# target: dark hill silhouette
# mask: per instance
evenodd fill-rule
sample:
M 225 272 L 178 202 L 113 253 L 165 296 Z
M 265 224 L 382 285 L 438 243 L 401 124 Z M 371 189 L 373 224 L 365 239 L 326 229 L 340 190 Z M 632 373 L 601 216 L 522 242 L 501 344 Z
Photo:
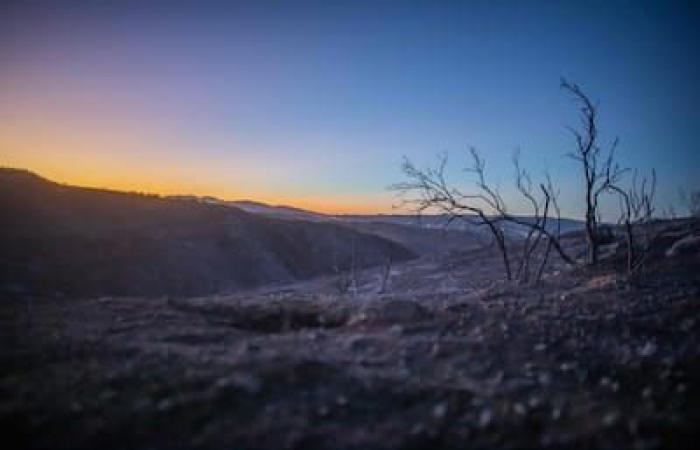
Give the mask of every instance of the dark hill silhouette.
M 335 267 L 348 267 L 354 250 L 357 266 L 364 267 L 382 264 L 390 251 L 395 261 L 413 258 L 413 253 L 402 246 L 377 236 L 359 232 L 338 224 L 279 219 L 251 214 L 236 208 L 187 200 L 169 199 L 158 196 L 70 186 L 54 183 L 27 171 L 15 169 L 0 169 L 0 249 L 0 291 L 59 293 L 75 295 L 195 295 L 249 288 L 276 282 L 286 282 L 332 273 Z

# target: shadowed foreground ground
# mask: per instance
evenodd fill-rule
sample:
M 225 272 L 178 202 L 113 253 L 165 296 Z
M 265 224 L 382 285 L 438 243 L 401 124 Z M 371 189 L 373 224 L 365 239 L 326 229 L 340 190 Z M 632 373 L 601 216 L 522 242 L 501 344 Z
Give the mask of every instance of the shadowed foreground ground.
M 637 287 L 631 287 L 612 273 L 556 272 L 539 288 L 515 288 L 499 284 L 456 291 L 362 294 L 355 297 L 297 291 L 189 299 L 100 298 L 92 299 L 5 298 L 1 303 L 0 420 L 6 438 L 24 447 L 79 448 L 502 448 L 544 447 L 647 448 L 693 447 L 700 418 L 700 266 L 697 255 L 657 261 Z M 463 273 L 473 273 L 484 261 L 472 261 Z M 411 268 L 403 277 L 417 281 Z

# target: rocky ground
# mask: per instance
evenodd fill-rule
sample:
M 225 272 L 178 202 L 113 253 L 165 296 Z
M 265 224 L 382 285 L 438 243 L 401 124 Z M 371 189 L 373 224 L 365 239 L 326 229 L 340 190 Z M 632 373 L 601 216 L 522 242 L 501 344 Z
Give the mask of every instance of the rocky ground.
M 355 294 L 333 292 L 331 279 L 279 289 L 205 298 L 5 298 L 0 304 L 0 421 L 6 440 L 22 448 L 473 448 L 694 448 L 700 419 L 700 256 L 694 251 L 651 259 L 642 277 L 632 284 L 610 266 L 596 271 L 555 267 L 537 288 L 496 282 L 500 276 L 498 256 L 425 260 L 394 267 L 388 293 L 373 293 L 370 282 Z M 367 271 L 364 280 L 375 280 L 377 275 Z

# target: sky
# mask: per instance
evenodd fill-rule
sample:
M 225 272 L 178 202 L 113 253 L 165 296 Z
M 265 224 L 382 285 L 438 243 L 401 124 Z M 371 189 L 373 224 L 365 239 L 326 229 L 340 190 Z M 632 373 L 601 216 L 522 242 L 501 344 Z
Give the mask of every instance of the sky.
M 513 190 L 512 154 L 519 148 L 523 163 L 537 178 L 548 170 L 560 187 L 563 215 L 582 216 L 582 178 L 576 162 L 563 156 L 574 148 L 567 125 L 577 125 L 577 108 L 559 86 L 561 76 L 579 84 L 599 105 L 602 144 L 619 137 L 619 162 L 647 173 L 655 167 L 659 179 L 658 198 L 660 206 L 678 202 L 678 189 L 700 188 L 700 27 L 698 2 L 590 1 L 263 2 L 57 1 L 2 2 L 0 8 L 0 166 L 24 167 L 58 182 L 152 193 L 210 195 L 226 199 L 250 199 L 336 213 L 392 213 L 399 200 L 387 187 L 404 179 L 400 167 L 404 155 L 420 166 L 431 166 L 440 151 L 450 154 L 450 181 L 468 190 L 472 185 L 464 168 L 467 148 L 476 147 L 487 160 L 487 174 L 517 212 L 527 212 Z M 616 213 L 612 202 L 604 210 L 610 220 Z

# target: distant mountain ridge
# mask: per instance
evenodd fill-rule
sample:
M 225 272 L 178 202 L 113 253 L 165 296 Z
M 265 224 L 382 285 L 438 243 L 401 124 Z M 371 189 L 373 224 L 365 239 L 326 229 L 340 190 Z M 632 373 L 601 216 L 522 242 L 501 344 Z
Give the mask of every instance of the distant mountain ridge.
M 271 205 L 261 202 L 246 200 L 225 201 L 211 197 L 177 196 L 175 198 L 191 199 L 206 203 L 213 203 L 237 207 L 249 213 L 265 215 L 272 217 L 320 221 L 339 222 L 355 224 L 360 223 L 383 223 L 430 229 L 444 229 L 468 231 L 480 234 L 488 234 L 488 230 L 480 224 L 479 218 L 475 216 L 466 220 L 450 221 L 447 214 L 426 214 L 422 215 L 406 214 L 325 214 L 285 205 Z M 548 230 L 555 231 L 559 225 L 561 233 L 582 230 L 583 222 L 579 220 L 566 218 L 559 219 L 549 218 Z M 509 223 L 505 223 L 504 227 L 507 234 L 514 238 L 522 237 L 529 229 L 525 226 Z M 534 220 L 532 216 L 515 216 L 525 222 Z
M 261 214 L 284 218 L 300 219 L 316 221 L 334 221 L 334 216 L 294 207 L 283 205 L 270 205 L 260 202 L 249 200 L 226 201 L 227 205 L 237 207 L 247 212 L 255 214 Z
M 390 240 L 339 224 L 282 219 L 246 212 L 239 208 L 209 200 L 182 197 L 178 199 L 56 184 L 25 170 L 0 169 L 0 247 L 0 291 L 65 293 L 75 295 L 195 295 L 236 290 L 309 278 L 348 269 L 352 258 L 359 268 L 382 264 L 390 256 L 397 262 L 417 256 L 414 252 Z
M 330 215 L 283 205 L 271 205 L 260 202 L 248 200 L 229 201 L 221 200 L 211 197 L 178 196 L 178 198 L 196 199 L 201 202 L 233 206 L 250 213 L 286 219 L 298 219 L 315 221 L 338 222 L 349 224 L 381 223 L 429 229 L 445 229 L 469 232 L 481 235 L 488 235 L 488 229 L 480 224 L 480 219 L 475 216 L 466 220 L 460 220 L 450 221 L 447 214 L 426 214 L 422 215 L 410 214 L 342 214 Z M 554 218 L 548 218 L 548 229 L 553 232 L 559 227 L 562 234 L 583 229 L 583 222 L 579 220 L 564 218 L 558 220 Z M 528 227 L 511 223 L 503 223 L 504 230 L 509 237 L 516 239 L 520 238 L 527 234 Z M 527 222 L 534 220 L 532 216 L 515 216 L 521 220 Z

